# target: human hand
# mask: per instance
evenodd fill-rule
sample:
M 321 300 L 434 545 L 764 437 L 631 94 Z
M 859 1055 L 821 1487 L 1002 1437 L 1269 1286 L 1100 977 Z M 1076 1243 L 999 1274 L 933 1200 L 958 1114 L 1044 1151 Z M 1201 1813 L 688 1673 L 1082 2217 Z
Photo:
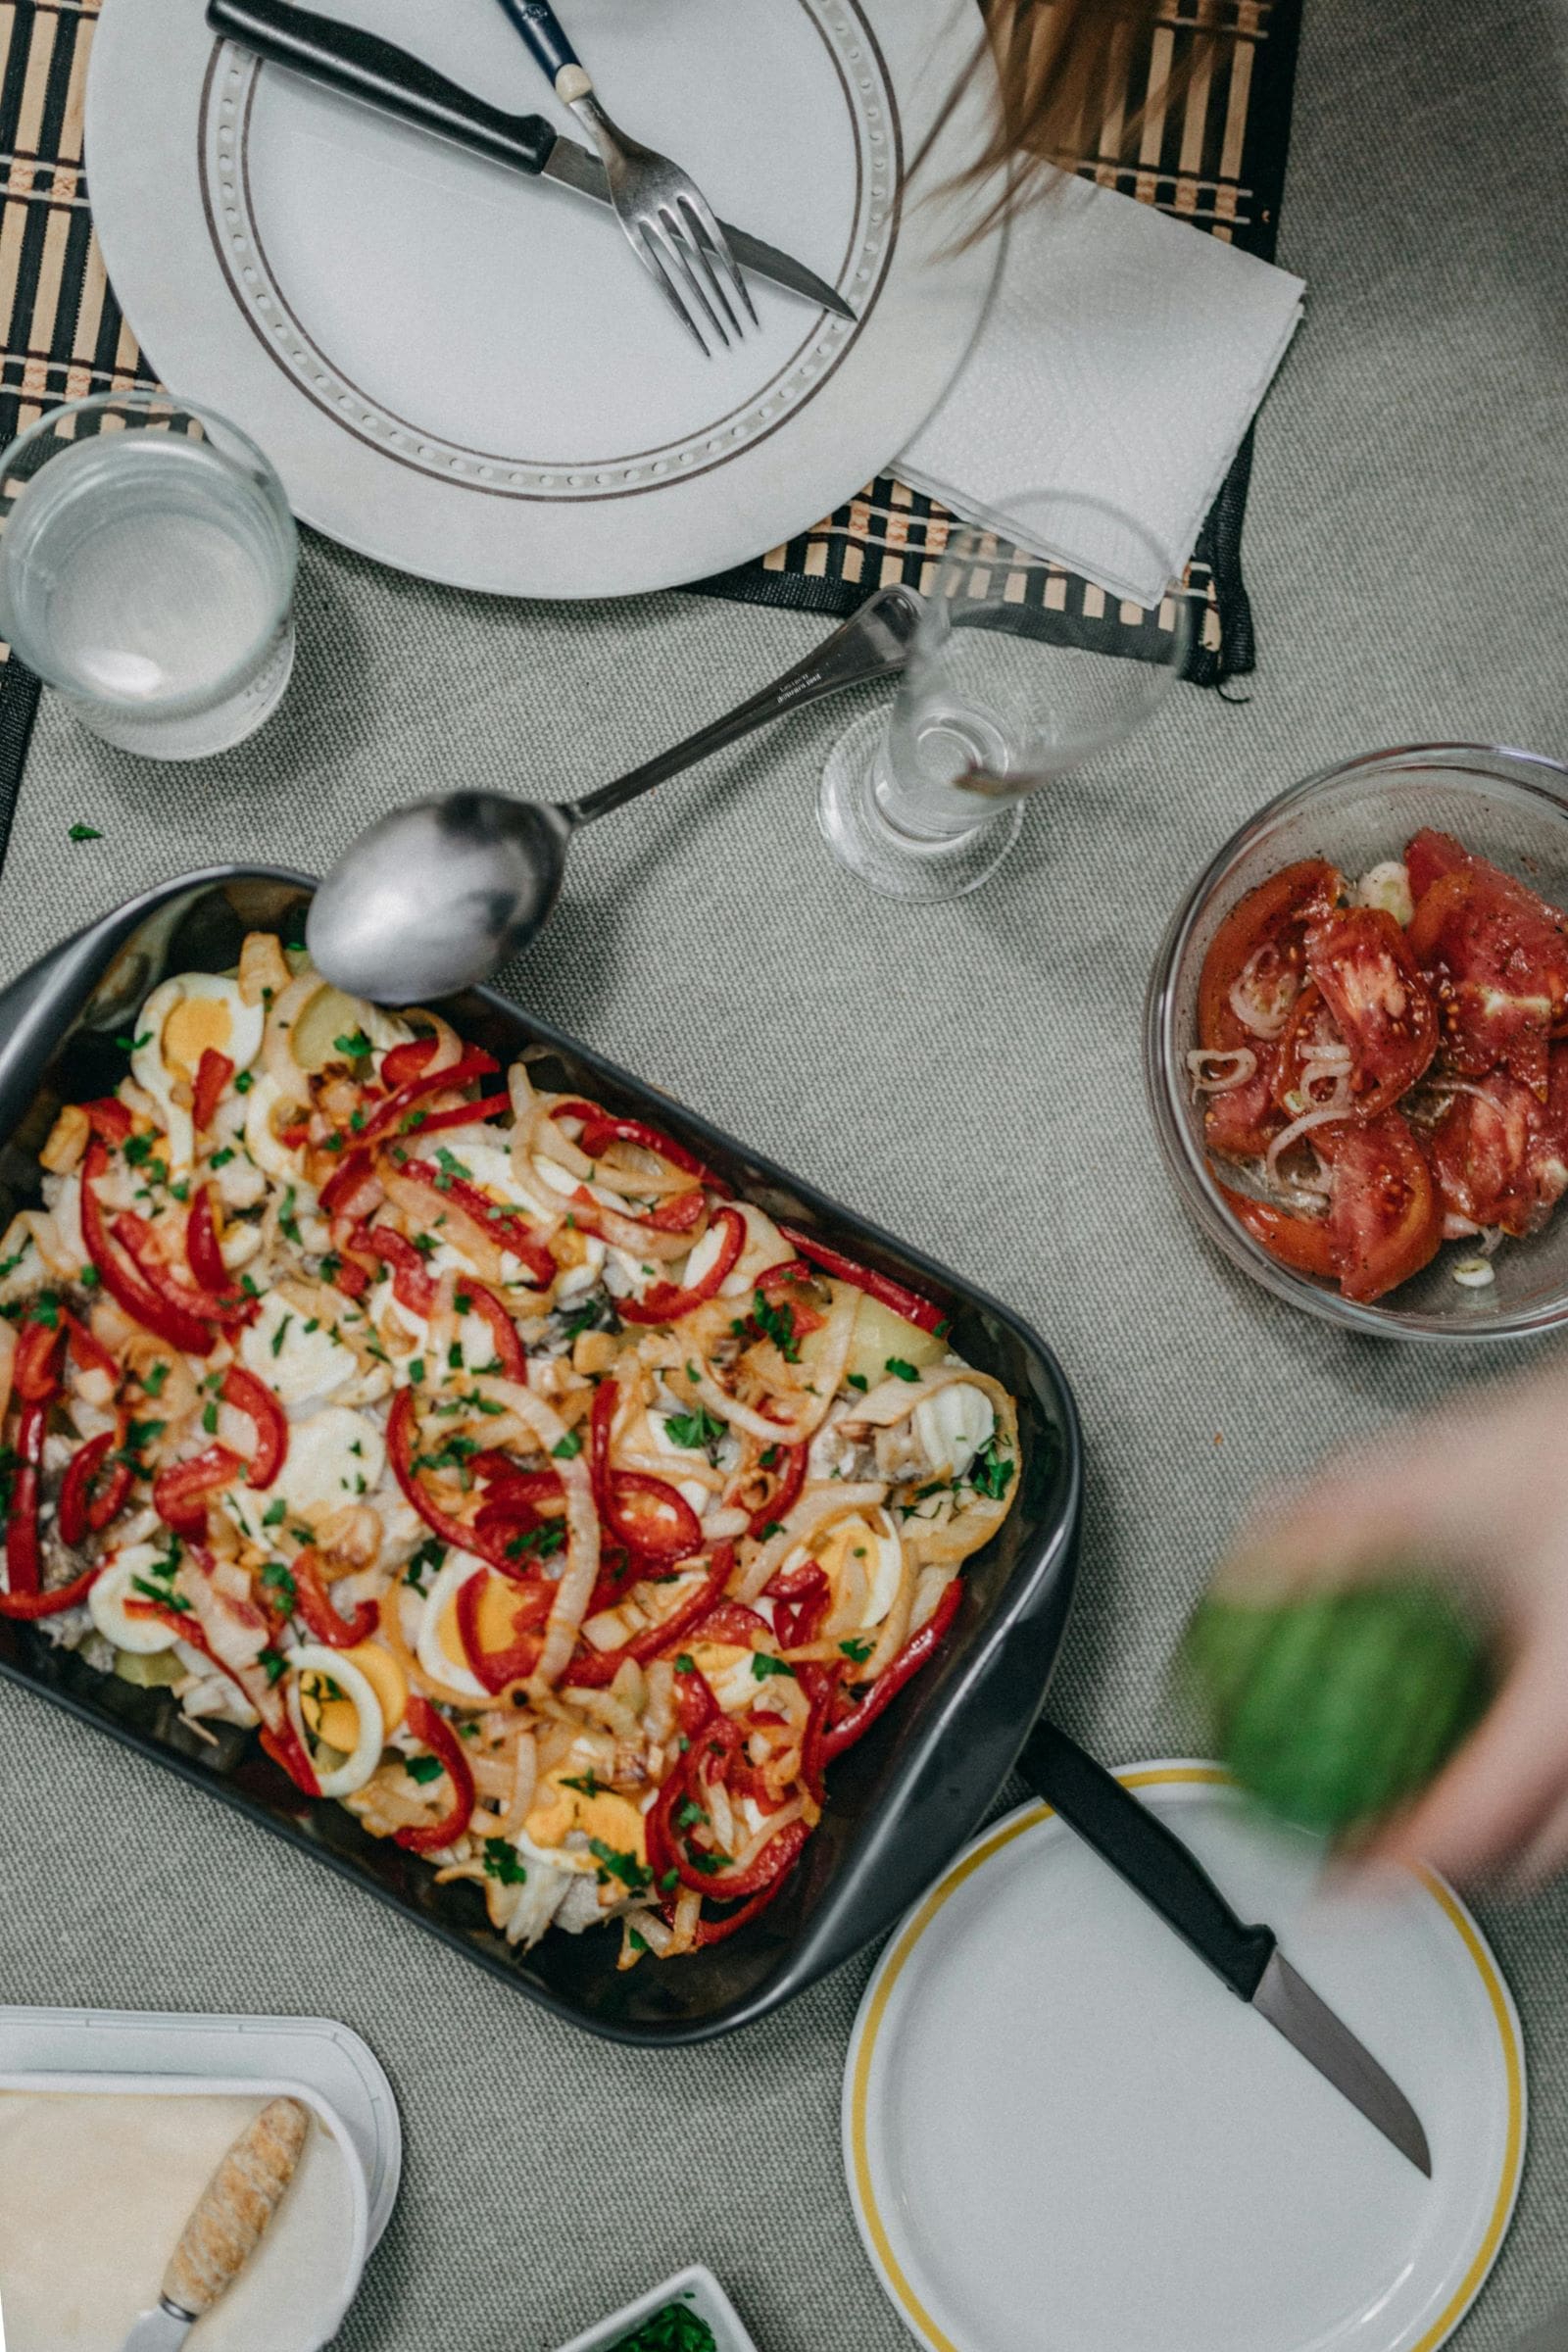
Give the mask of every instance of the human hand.
M 1367 1851 L 1373 1858 L 1427 1865 L 1460 1880 L 1499 1877 L 1518 1886 L 1535 1886 L 1568 1864 L 1568 1368 L 1556 1366 L 1515 1383 L 1464 1393 L 1449 1404 L 1334 1459 L 1298 1487 L 1259 1497 L 1217 1574 L 1215 1592 L 1227 1600 L 1269 1601 L 1407 1576 L 1445 1583 L 1484 1615 L 1497 1646 L 1499 1691 L 1482 1722 L 1424 1792 L 1379 1827 Z

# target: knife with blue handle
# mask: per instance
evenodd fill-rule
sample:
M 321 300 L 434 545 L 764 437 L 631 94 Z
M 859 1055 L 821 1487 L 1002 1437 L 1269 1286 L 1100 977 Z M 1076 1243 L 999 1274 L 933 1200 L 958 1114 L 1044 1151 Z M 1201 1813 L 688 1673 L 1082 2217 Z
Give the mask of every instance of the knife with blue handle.
M 1017 1767 L 1029 1786 L 1144 1899 L 1239 1998 L 1252 2006 L 1416 2168 L 1430 2179 L 1433 2164 L 1426 2135 L 1415 2110 L 1383 2068 L 1283 1956 L 1271 1928 L 1243 1923 L 1187 1845 L 1108 1771 L 1050 1722 L 1042 1721 L 1024 1747 Z
M 605 167 L 596 154 L 563 135 L 541 115 L 514 115 L 492 105 L 380 36 L 294 5 L 291 0 L 209 0 L 205 16 L 213 30 L 327 88 L 506 167 L 559 183 L 609 208 L 612 203 Z M 853 323 L 858 316 L 834 287 L 786 253 L 725 222 L 722 226 L 741 268 Z

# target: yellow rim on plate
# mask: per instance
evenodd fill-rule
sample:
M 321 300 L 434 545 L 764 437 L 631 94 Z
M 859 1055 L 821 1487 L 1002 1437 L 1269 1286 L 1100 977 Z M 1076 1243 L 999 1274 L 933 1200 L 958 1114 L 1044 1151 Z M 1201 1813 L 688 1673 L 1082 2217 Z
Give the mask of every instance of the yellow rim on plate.
M 899 2264 L 876 2198 L 868 2151 L 866 2123 L 870 2079 L 879 2034 L 893 1992 L 905 1968 L 936 1915 L 975 1872 L 1017 1838 L 1053 1818 L 1054 1809 L 1039 1801 L 1000 1825 L 954 1864 L 900 1930 L 879 1966 L 872 1994 L 858 2024 L 846 2122 L 849 2157 L 859 2215 L 885 2279 L 909 2325 L 937 2352 L 964 2352 L 927 2313 Z M 1513 2003 L 1468 1911 L 1444 1881 L 1426 1871 L 1417 1874 L 1458 1935 L 1481 1979 L 1498 2031 L 1504 2066 L 1508 2111 L 1502 2170 L 1490 2219 L 1474 2260 L 1439 2320 L 1409 2348 L 1409 2352 L 1436 2352 L 1470 2305 L 1492 2267 L 1513 2209 L 1522 2168 L 1524 2136 L 1524 2073 L 1520 2030 Z M 1217 1765 L 1175 1763 L 1122 1768 L 1115 1776 L 1129 1789 L 1177 1785 L 1236 1788 L 1235 1777 Z

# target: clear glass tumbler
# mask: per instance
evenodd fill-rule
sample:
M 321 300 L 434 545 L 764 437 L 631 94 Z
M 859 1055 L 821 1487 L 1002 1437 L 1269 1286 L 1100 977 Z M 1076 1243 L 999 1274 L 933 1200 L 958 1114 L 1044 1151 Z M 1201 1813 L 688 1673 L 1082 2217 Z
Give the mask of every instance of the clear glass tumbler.
M 291 609 L 298 555 L 295 525 L 276 472 L 248 437 L 220 417 L 160 391 L 135 391 L 95 397 L 51 410 L 0 458 L 0 630 L 19 658 L 59 690 L 88 729 L 120 748 L 167 760 L 202 758 L 239 743 L 264 722 L 286 689 L 295 653 Z
M 1195 624 L 1195 600 L 1182 584 L 1179 567 L 1139 523 L 1107 505 L 1064 491 L 1024 493 L 1002 502 L 1024 545 L 978 526 L 956 526 L 925 593 L 924 614 L 890 717 L 873 710 L 852 726 L 830 755 L 817 803 L 820 827 L 838 858 L 883 895 L 917 901 L 945 900 L 974 891 L 990 877 L 1019 837 L 1024 799 L 1133 732 L 1161 705 L 1185 666 Z M 1069 546 L 1084 577 L 1028 549 Z

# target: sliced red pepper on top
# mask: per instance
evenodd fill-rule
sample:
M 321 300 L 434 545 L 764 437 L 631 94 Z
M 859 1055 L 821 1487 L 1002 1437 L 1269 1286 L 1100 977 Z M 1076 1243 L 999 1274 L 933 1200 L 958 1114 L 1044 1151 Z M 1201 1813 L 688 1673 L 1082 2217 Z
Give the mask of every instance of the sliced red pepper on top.
M 395 1842 L 416 1853 L 426 1855 L 444 1850 L 466 1831 L 475 1804 L 475 1787 L 469 1762 L 454 1730 L 433 1704 L 417 1691 L 410 1691 L 407 1706 L 406 1724 L 413 1737 L 436 1756 L 446 1771 L 453 1789 L 449 1811 L 432 1825 L 404 1827 L 395 1833 Z
M 212 1048 L 204 1048 L 200 1057 L 193 1089 L 193 1124 L 199 1134 L 209 1128 L 225 1092 L 235 1073 L 235 1065 L 229 1057 Z
M 616 1310 L 624 1324 L 651 1325 L 675 1321 L 715 1296 L 741 1256 L 747 1237 L 747 1224 L 739 1211 L 727 1206 L 716 1211 L 712 1231 L 723 1226 L 724 1232 L 715 1258 L 696 1284 L 676 1285 L 666 1282 L 656 1283 L 641 1298 L 617 1298 Z

